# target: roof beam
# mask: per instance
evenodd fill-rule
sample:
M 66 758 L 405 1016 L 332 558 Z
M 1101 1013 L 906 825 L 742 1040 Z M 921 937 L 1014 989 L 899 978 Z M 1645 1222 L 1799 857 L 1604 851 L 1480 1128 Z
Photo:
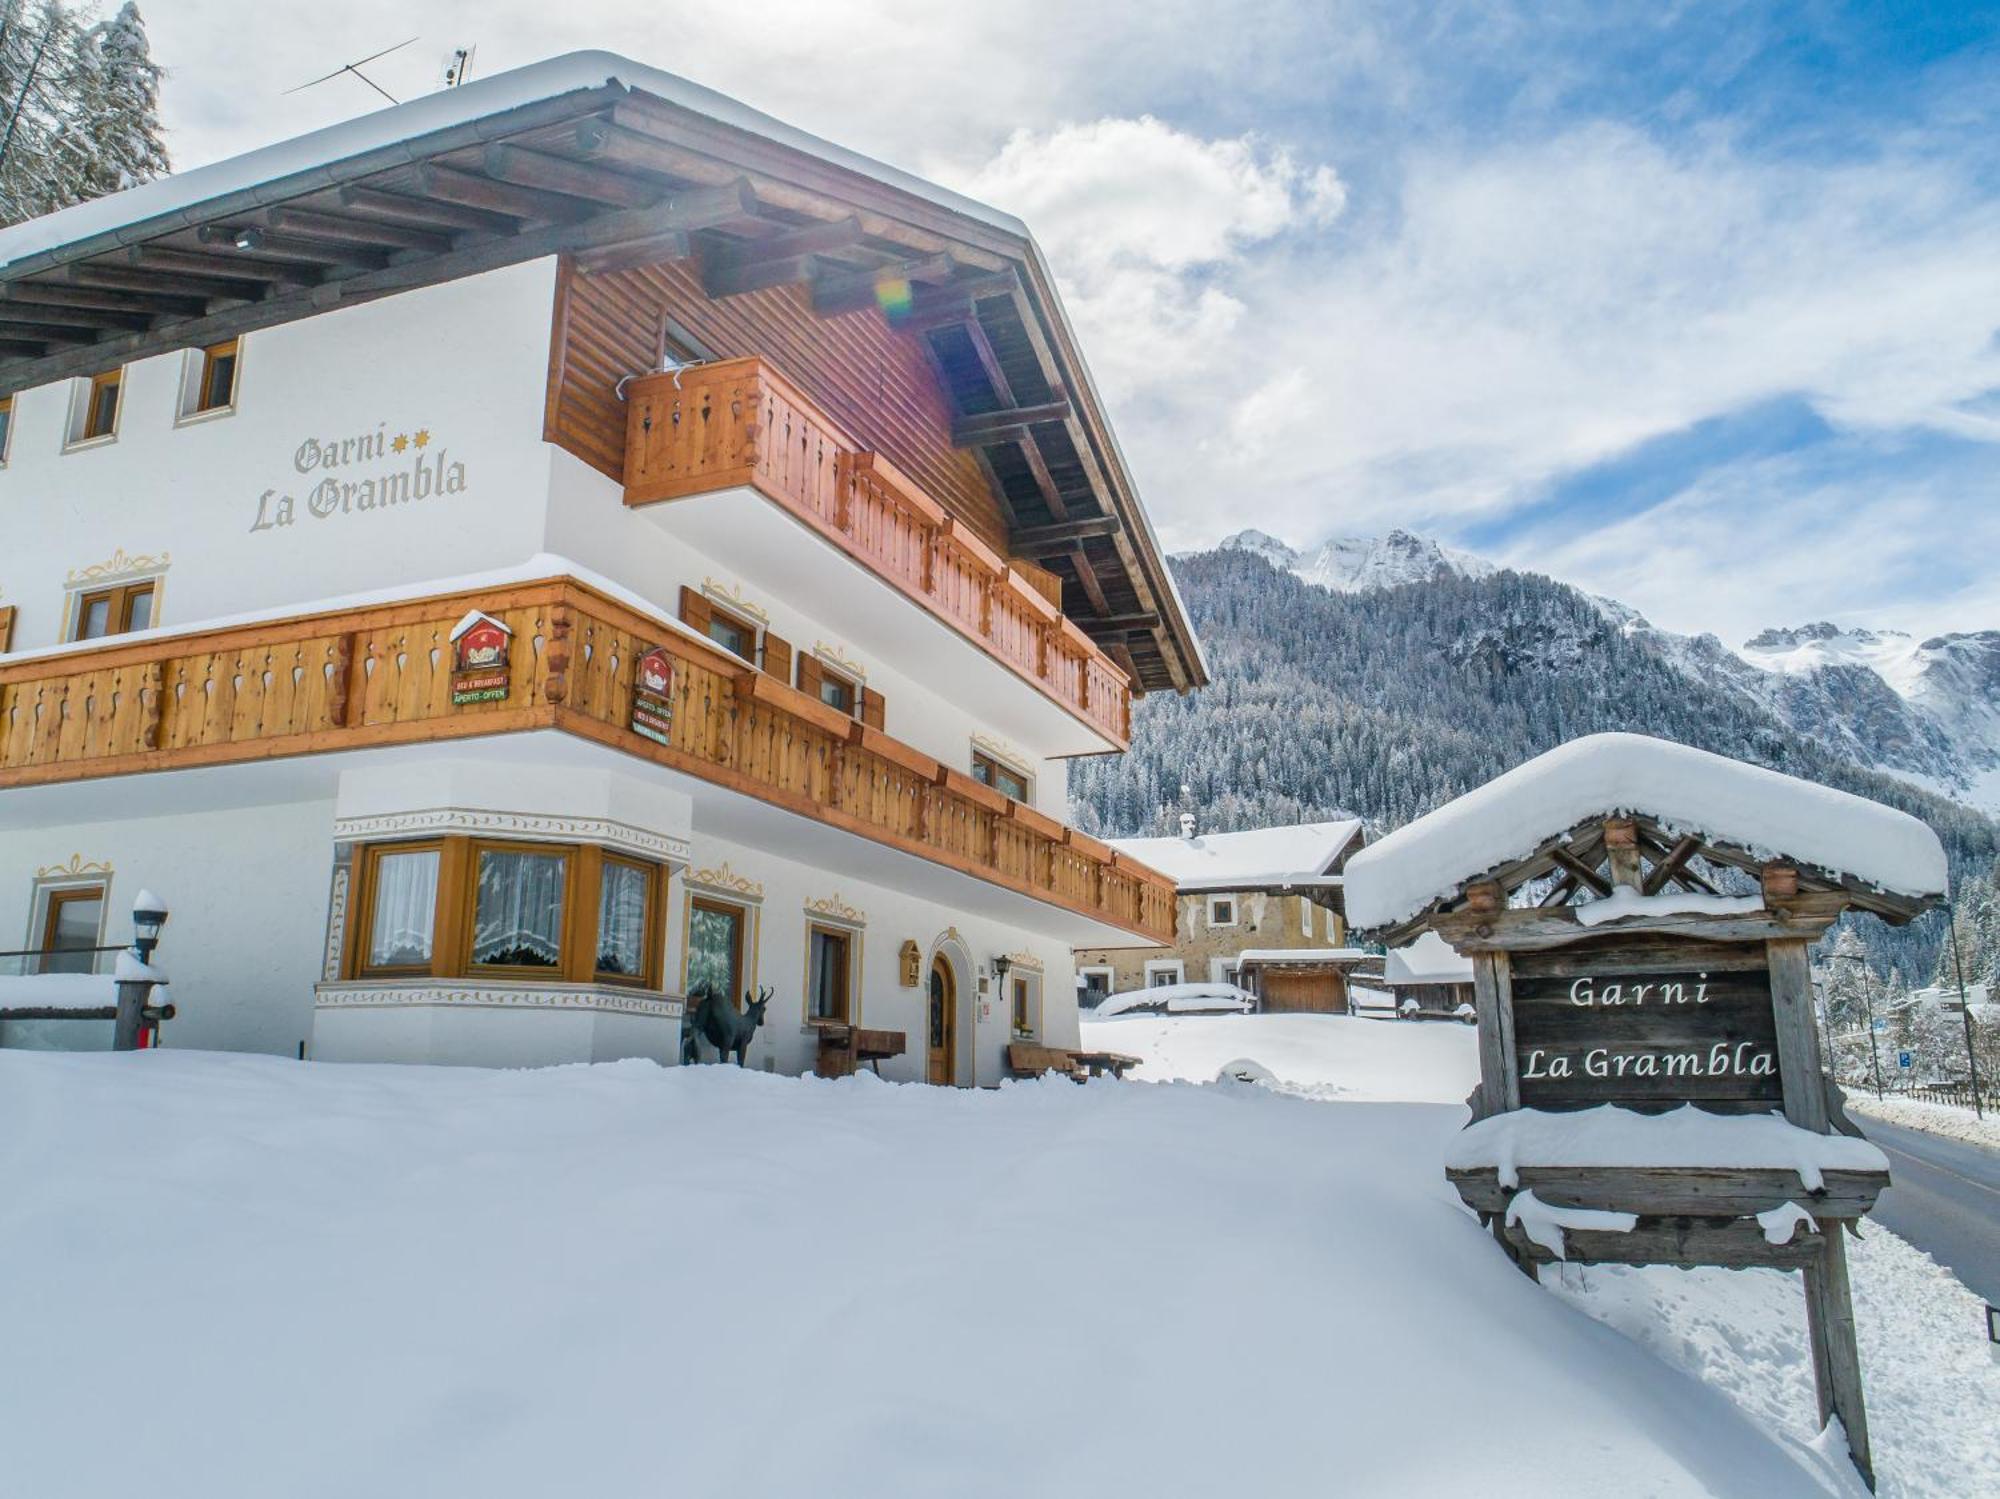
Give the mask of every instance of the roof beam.
M 954 421 L 952 431 L 954 445 L 964 447 L 1004 440 L 1021 441 L 1028 437 L 1027 429 L 1036 423 L 1069 421 L 1074 413 L 1070 402 L 1065 398 L 1038 405 L 999 408 L 992 411 L 963 416 Z
M 810 278 L 818 255 L 851 248 L 861 243 L 864 237 L 859 217 L 851 216 L 774 234 L 759 240 L 708 247 L 703 256 L 704 286 L 711 298 L 727 296 Z
M 1601 897 L 1608 897 L 1612 892 L 1613 884 L 1593 868 L 1561 846 L 1550 850 L 1550 859 L 1566 874 Z
M 100 334 L 100 330 L 69 325 L 10 320 L 16 315 L 12 313 L 0 313 L 0 337 L 16 341 L 35 341 L 45 344 L 89 345 L 96 342 Z
M 0 323 L 29 322 L 86 329 L 139 331 L 152 326 L 153 315 L 142 310 L 118 311 L 71 307 L 4 298 L 0 300 Z
M 162 277 L 133 265 L 80 262 L 62 267 L 58 273 L 72 285 L 145 293 L 158 291 L 162 285 Z M 254 282 L 206 275 L 179 274 L 172 277 L 171 293 L 179 298 L 200 297 L 206 305 L 216 300 L 254 302 L 267 296 L 267 288 Z
M 0 338 L 0 356 L 27 358 L 38 358 L 44 355 L 46 350 L 43 344 Z
M 890 263 L 871 270 L 824 274 L 814 280 L 812 290 L 813 311 L 822 316 L 836 315 L 878 305 L 881 287 L 898 282 L 934 284 L 946 283 L 956 272 L 957 264 L 948 253 L 940 253 Z
M 371 216 L 368 220 L 340 220 L 373 229 L 390 227 L 376 220 L 389 220 L 429 231 L 457 231 L 496 234 L 513 233 L 519 225 L 509 216 L 452 202 L 388 192 L 374 188 L 350 185 L 339 189 L 340 206 Z
M 117 314 L 179 315 L 188 316 L 199 315 L 206 307 L 206 299 L 145 292 L 117 291 L 102 288 L 28 281 L 0 284 L 0 302 L 29 306 L 101 311 Z
M 498 142 L 488 147 L 484 156 L 485 171 L 491 177 L 526 188 L 557 193 L 614 208 L 636 208 L 650 206 L 664 196 L 664 187 L 588 162 L 578 162 Z
M 1075 622 L 1093 636 L 1128 635 L 1146 635 L 1158 629 L 1161 623 L 1160 615 L 1153 612 L 1136 612 L 1121 614 L 1109 614 L 1096 618 L 1081 618 Z
M 174 249 L 154 244 L 142 244 L 129 247 L 123 254 L 127 264 L 170 272 L 181 272 L 229 281 L 304 286 L 315 284 L 320 278 L 317 272 L 295 266 L 253 260 L 236 256 L 226 256 Z
M 270 210 L 267 217 L 273 228 L 310 239 L 435 254 L 453 248 L 453 236 L 405 224 L 381 223 L 358 217 L 332 214 L 294 207 L 278 207 Z
M 533 224 L 575 224 L 590 216 L 594 204 L 541 189 L 515 184 L 426 162 L 416 168 L 416 180 L 421 191 L 430 197 L 507 216 Z
M 670 232 L 579 253 L 574 258 L 577 269 L 587 276 L 665 262 L 684 259 L 692 253 L 690 238 L 686 233 Z
M 1121 523 L 1113 516 L 1096 516 L 1062 521 L 1053 524 L 1024 528 L 1015 532 L 1010 539 L 1010 549 L 1015 555 L 1033 558 L 1062 555 L 1073 551 L 1077 543 L 1086 539 L 1109 536 L 1121 529 Z

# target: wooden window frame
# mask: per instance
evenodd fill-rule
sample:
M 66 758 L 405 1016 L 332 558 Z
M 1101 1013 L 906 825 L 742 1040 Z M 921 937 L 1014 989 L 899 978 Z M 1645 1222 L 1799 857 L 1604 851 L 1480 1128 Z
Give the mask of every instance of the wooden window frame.
M 0 468 L 7 464 L 10 455 L 15 423 L 16 397 L 12 394 L 0 396 Z
M 122 417 L 124 366 L 100 372 L 87 378 L 83 384 L 81 408 L 72 417 L 71 435 L 65 446 L 71 448 L 110 442 L 117 437 Z M 115 388 L 108 427 L 96 428 L 100 392 L 107 387 Z
M 1038 1034 L 1035 988 L 1030 975 L 1010 973 L 1009 1014 L 1010 1031 L 1014 1037 L 1031 1039 Z
M 191 351 L 192 370 L 181 417 L 183 421 L 211 418 L 235 412 L 241 384 L 243 340 L 240 336 L 210 344 Z M 228 399 L 220 401 L 213 400 L 215 371 L 219 360 L 226 355 L 231 360 Z
M 857 1023 L 855 998 L 857 988 L 855 970 L 859 949 L 859 933 L 851 927 L 823 921 L 812 921 L 807 923 L 806 936 L 804 1008 L 806 1024 L 815 1026 L 852 1025 Z M 813 961 L 815 938 L 820 935 L 839 942 L 843 956 L 839 977 L 839 1013 L 835 1015 L 815 1015 L 811 1009 L 816 988 L 813 982 Z
M 752 907 L 747 903 L 705 893 L 690 893 L 687 900 L 686 932 L 682 946 L 680 988 L 684 999 L 689 995 L 689 968 L 692 952 L 692 926 L 694 914 L 699 911 L 734 915 L 737 919 L 733 966 L 739 982 L 754 987 L 754 977 L 750 971 Z M 725 997 L 733 1008 L 741 1007 L 739 997 L 733 993 Z
M 1239 924 L 1241 903 L 1235 895 L 1227 893 L 1217 893 L 1206 896 L 1206 925 L 1212 928 L 1236 928 Z M 1217 919 L 1216 912 L 1217 903 L 1226 903 L 1230 913 L 1227 920 Z
M 109 585 L 77 591 L 73 599 L 67 644 L 131 633 L 132 604 L 137 597 L 144 595 L 151 600 L 147 629 L 158 625 L 159 581 L 158 577 L 144 577 Z M 110 624 L 103 636 L 85 637 L 81 632 L 91 604 L 100 599 L 107 601 L 107 618 Z
M 985 750 L 975 747 L 971 755 L 972 775 L 974 779 L 1014 801 L 1024 804 L 1032 804 L 1034 781 L 1032 775 L 1016 765 L 1001 759 Z M 1018 796 L 999 783 L 1002 776 L 1018 780 L 1022 789 Z
M 105 881 L 92 882 L 49 887 L 44 895 L 37 947 L 40 951 L 38 971 L 44 973 L 50 972 L 46 964 L 55 948 L 54 938 L 61 907 L 73 901 L 89 899 L 100 903 L 96 939 L 90 946 L 103 946 L 104 927 L 109 911 L 109 884 Z M 92 953 L 89 972 L 96 972 L 98 954 Z
M 658 990 L 662 958 L 664 923 L 661 906 L 664 869 L 657 863 L 619 852 L 582 846 L 577 851 L 582 862 L 578 869 L 588 879 L 591 889 L 587 910 L 589 927 L 587 947 L 592 983 Z M 598 968 L 603 867 L 617 865 L 640 870 L 646 878 L 644 937 L 640 974 L 634 975 L 611 974 Z
M 372 842 L 360 845 L 355 864 L 353 910 L 342 973 L 351 981 L 435 978 L 613 986 L 661 993 L 663 980 L 666 867 L 654 861 L 594 844 L 499 839 L 470 834 L 448 834 L 433 838 Z M 562 856 L 567 860 L 558 964 L 549 968 L 473 962 L 471 957 L 477 901 L 478 855 L 490 851 Z M 371 968 L 366 959 L 374 917 L 377 865 L 386 854 L 432 851 L 440 856 L 430 964 Z M 648 877 L 643 970 L 637 977 L 600 973 L 596 966 L 602 869 L 606 860 L 646 870 Z

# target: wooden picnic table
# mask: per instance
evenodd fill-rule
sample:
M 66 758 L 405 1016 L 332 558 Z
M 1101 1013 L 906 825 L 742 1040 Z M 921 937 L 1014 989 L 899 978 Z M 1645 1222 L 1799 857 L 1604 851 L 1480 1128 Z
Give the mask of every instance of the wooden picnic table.
M 860 1064 L 870 1064 L 879 1076 L 879 1060 L 901 1056 L 906 1049 L 906 1036 L 902 1031 L 862 1028 L 837 1023 L 818 1025 L 818 1040 L 814 1073 L 822 1077 L 841 1077 L 851 1075 Z

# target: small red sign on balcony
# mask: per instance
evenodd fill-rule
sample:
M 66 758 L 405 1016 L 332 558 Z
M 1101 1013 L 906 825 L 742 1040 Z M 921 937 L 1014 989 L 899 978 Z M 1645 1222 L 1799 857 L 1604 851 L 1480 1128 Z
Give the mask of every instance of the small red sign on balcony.
M 675 672 L 674 658 L 663 648 L 655 647 L 641 656 L 638 663 L 630 727 L 637 733 L 663 745 L 672 746 L 672 696 Z
M 504 700 L 509 692 L 509 654 L 511 631 L 505 623 L 480 611 L 473 611 L 464 617 L 452 633 L 453 661 L 452 701 L 455 706 L 481 702 Z

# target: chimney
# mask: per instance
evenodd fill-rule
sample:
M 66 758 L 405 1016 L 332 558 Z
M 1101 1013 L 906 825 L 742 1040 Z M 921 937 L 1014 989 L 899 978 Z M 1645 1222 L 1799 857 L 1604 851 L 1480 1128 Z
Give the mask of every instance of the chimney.
M 1190 812 L 1182 812 L 1179 819 L 1181 835 L 1184 839 L 1193 840 L 1196 834 L 1196 817 Z

